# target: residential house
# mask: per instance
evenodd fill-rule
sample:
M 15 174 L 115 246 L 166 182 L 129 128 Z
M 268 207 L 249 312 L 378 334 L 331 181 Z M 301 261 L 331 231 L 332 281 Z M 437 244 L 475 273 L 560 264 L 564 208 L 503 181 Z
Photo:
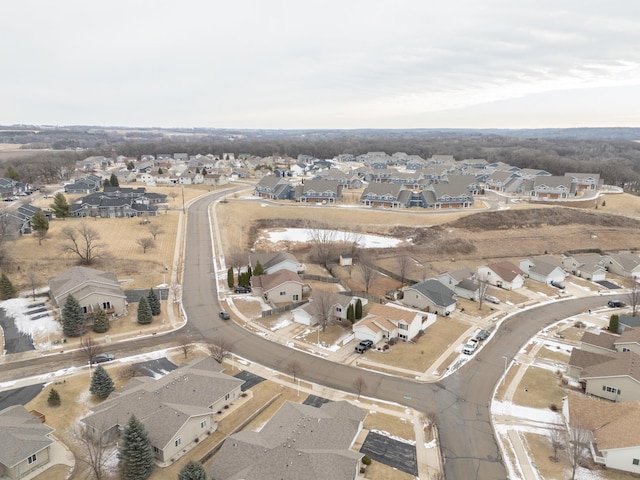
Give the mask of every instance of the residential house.
M 306 203 L 335 203 L 342 200 L 342 185 L 340 185 L 338 181 L 332 180 L 306 180 L 304 183 L 297 185 L 293 192 L 294 201 Z
M 514 193 L 519 191 L 522 185 L 522 178 L 517 172 L 509 171 L 494 171 L 485 181 L 485 185 L 487 189 L 507 193 Z
M 358 297 L 335 293 L 331 293 L 324 291 L 313 291 L 309 298 L 309 302 L 300 307 L 293 310 L 292 314 L 295 322 L 305 325 L 311 326 L 319 324 L 319 313 L 326 314 L 328 323 L 338 323 L 347 320 L 347 310 L 351 304 L 355 310 Z M 361 304 L 366 305 L 368 301 L 361 298 Z
M 0 452 L 0 479 L 18 480 L 24 478 L 37 469 L 46 467 L 51 459 L 50 451 L 55 442 L 51 437 L 54 429 L 45 424 L 37 417 L 29 412 L 21 405 L 14 405 L 0 411 L 0 437 L 2 438 Z
M 478 267 L 478 278 L 483 281 L 487 282 L 491 285 L 507 290 L 516 290 L 524 286 L 525 273 L 512 262 L 503 261 L 484 266 Z
M 100 175 L 91 174 L 91 175 L 77 180 L 73 183 L 65 185 L 64 189 L 65 193 L 72 194 L 88 194 L 94 192 L 96 192 L 102 188 L 103 183 L 103 179 Z
M 306 267 L 304 264 L 299 263 L 294 255 L 286 252 L 252 252 L 249 256 L 249 264 L 253 272 L 255 272 L 256 266 L 260 264 L 266 274 L 272 274 L 282 270 L 287 270 L 294 273 L 301 273 L 305 271 Z
M 228 436 L 208 471 L 209 476 L 216 480 L 233 480 L 237 479 L 252 480 L 298 479 L 313 480 L 354 480 L 359 477 L 360 461 L 363 454 L 354 450 L 354 445 L 362 428 L 367 413 L 345 401 L 329 402 L 317 407 L 287 401 L 259 431 L 242 431 Z
M 442 315 L 447 315 L 456 309 L 456 302 L 453 290 L 448 288 L 436 279 L 429 279 L 407 287 L 403 291 L 404 295 L 402 301 L 403 304 L 423 310 Z
M 360 199 L 360 203 L 367 206 L 393 208 L 404 207 L 408 207 L 411 199 L 411 191 L 404 188 L 401 184 L 387 183 L 370 183 L 363 192 Z
M 635 401 L 611 404 L 593 398 L 571 394 L 563 400 L 563 411 L 565 422 L 570 433 L 570 438 L 578 438 L 585 439 L 589 447 L 589 451 L 594 462 L 603 465 L 608 469 L 614 469 L 629 472 L 635 474 L 640 474 L 640 432 L 637 427 L 640 423 L 640 401 Z
M 479 301 L 479 296 L 480 284 L 477 278 L 477 274 L 469 268 L 465 267 L 459 269 L 441 273 L 435 278 L 450 289 L 459 297 L 466 298 L 472 300 Z
M 608 272 L 629 278 L 640 279 L 640 255 L 632 253 L 608 253 L 603 256 L 603 263 Z
M 383 340 L 395 338 L 403 341 L 407 341 L 411 340 L 418 335 L 420 331 L 425 329 L 436 320 L 436 314 L 406 309 L 396 305 L 391 304 L 383 305 L 375 303 L 371 305 L 367 315 L 353 325 L 353 331 L 357 340 L 371 340 L 375 344 Z
M 619 316 L 618 330 L 617 333 L 620 334 L 626 330 L 630 328 L 636 328 L 640 327 L 640 316 L 636 315 L 637 316 L 625 315 L 623 314 Z
M 203 185 L 212 186 L 221 186 L 229 184 L 229 178 L 226 174 L 222 173 L 209 173 L 203 176 Z
M 588 190 L 594 190 L 598 189 L 602 182 L 599 174 L 595 173 L 578 173 L 568 172 L 563 175 L 569 177 L 576 185 L 577 191 Z
M 289 195 L 292 189 L 291 185 L 287 180 L 275 175 L 266 175 L 256 185 L 254 191 L 255 195 L 262 198 L 277 200 L 281 200 L 289 198 Z
M 70 294 L 79 302 L 86 314 L 91 313 L 98 307 L 108 312 L 119 316 L 127 313 L 127 306 L 126 297 L 114 273 L 81 266 L 77 266 L 69 269 L 56 276 L 49 279 L 50 296 L 55 306 L 60 309 L 64 307 L 67 298 Z
M 550 256 L 542 256 L 531 259 L 524 259 L 520 261 L 520 269 L 531 279 L 539 282 L 549 284 L 553 283 L 562 285 L 562 284 L 567 276 L 567 274 L 563 267 L 561 262 L 554 257 Z
M 604 267 L 604 262 L 600 254 L 594 253 L 588 254 L 578 254 L 563 257 L 562 264 L 565 270 L 578 277 L 587 279 L 594 282 L 601 281 L 606 279 L 606 270 Z
M 578 381 L 584 386 L 585 393 L 617 402 L 621 401 L 640 400 L 640 355 L 630 350 L 625 350 L 613 354 L 611 359 L 584 367 Z
M 581 376 L 584 369 L 592 365 L 596 365 L 610 360 L 614 357 L 614 352 L 596 352 L 587 350 L 580 348 L 573 348 L 567 365 L 566 375 L 571 378 L 575 379 L 577 381 Z
M 475 183 L 475 178 L 465 175 L 451 175 L 446 182 L 433 183 L 427 189 L 423 191 L 423 207 L 428 208 L 464 208 L 473 206 L 474 202 L 473 195 L 469 186 Z
M 156 460 L 161 463 L 173 462 L 206 437 L 217 430 L 218 422 L 215 415 L 239 398 L 244 381 L 222 373 L 222 368 L 211 356 L 205 358 L 173 371 L 159 379 L 148 377 L 133 377 L 121 391 L 112 393 L 106 400 L 92 408 L 92 413 L 80 420 L 96 435 L 100 435 L 107 441 L 116 441 L 133 414 L 144 425 L 149 435 Z
M 571 177 L 559 176 L 549 176 L 541 175 L 534 178 L 529 194 L 532 198 L 549 200 L 564 199 L 575 196 L 576 186 Z
M 252 292 L 263 297 L 266 301 L 277 305 L 282 304 L 298 302 L 302 301 L 302 291 L 304 283 L 297 274 L 288 270 L 279 270 L 272 274 L 267 274 L 251 277 Z

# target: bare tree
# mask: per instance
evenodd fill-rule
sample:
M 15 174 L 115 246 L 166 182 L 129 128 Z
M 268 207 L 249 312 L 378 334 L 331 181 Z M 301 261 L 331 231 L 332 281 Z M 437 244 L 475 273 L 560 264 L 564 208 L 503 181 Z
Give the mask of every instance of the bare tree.
M 333 316 L 333 311 L 334 307 L 337 302 L 337 297 L 335 293 L 322 290 L 313 291 L 310 301 L 310 308 L 311 312 L 315 317 L 322 328 L 323 333 L 325 331 L 327 326 L 331 323 Z
M 147 250 L 156 247 L 156 244 L 154 238 L 150 237 L 142 237 L 144 238 L 140 238 L 135 242 L 143 249 L 143 253 L 146 253 Z
M 478 286 L 478 296 L 479 310 L 481 310 L 486 296 L 489 285 L 488 279 L 484 278 L 477 278 Z
M 318 262 L 327 268 L 332 256 L 336 241 L 336 231 L 327 224 L 323 222 L 315 221 L 309 221 L 308 229 Z
M 358 376 L 354 381 L 352 385 L 357 394 L 357 399 L 359 400 L 362 393 L 366 391 L 368 386 L 365 380 L 362 376 Z
M 572 471 L 571 480 L 575 480 L 578 466 L 584 461 L 584 451 L 588 444 L 590 434 L 589 431 L 584 428 L 582 422 L 578 419 L 572 419 L 569 428 L 569 438 L 567 449 L 572 466 Z
M 36 287 L 38 283 L 39 279 L 37 272 L 39 269 L 37 265 L 36 264 L 35 268 L 29 270 L 29 272 L 27 276 L 28 281 L 32 291 L 32 297 L 35 302 L 36 296 Z
M 400 277 L 401 287 L 404 286 L 407 274 L 411 262 L 411 258 L 405 251 L 396 258 L 396 262 L 398 270 L 398 274 Z
M 48 235 L 48 229 L 39 229 L 33 231 L 33 235 L 38 239 L 39 246 L 42 242 Z
M 95 357 L 101 352 L 101 347 L 95 342 L 93 338 L 89 335 L 90 336 L 82 337 L 80 345 L 82 353 L 83 352 L 87 359 L 91 369 L 91 366 L 94 362 Z
M 161 225 L 157 224 L 154 223 L 149 226 L 149 232 L 153 238 L 154 242 L 156 240 L 157 236 L 165 232 Z
M 180 301 L 181 289 L 181 285 L 174 280 L 172 280 L 169 286 L 169 290 L 170 290 L 173 297 L 173 299 L 174 303 L 178 303 Z
M 7 213 L 2 213 L 0 216 L 0 242 L 5 242 L 9 240 L 15 240 L 18 235 L 18 230 L 14 221 L 18 219 L 14 215 Z
M 180 340 L 180 348 L 182 351 L 185 359 L 187 359 L 190 353 L 192 352 L 193 348 L 193 344 L 190 337 L 186 336 L 182 336 Z
M 297 381 L 298 377 L 302 374 L 303 370 L 302 365 L 296 360 L 292 360 L 288 363 L 287 367 L 293 378 L 294 382 Z
M 207 345 L 210 353 L 213 358 L 221 365 L 224 359 L 230 355 L 231 343 L 222 337 L 218 337 L 217 339 Z
M 101 252 L 105 245 L 99 242 L 100 237 L 99 233 L 83 222 L 79 227 L 75 228 L 70 227 L 66 227 L 61 231 L 62 241 L 60 248 L 63 253 L 71 253 L 78 256 L 82 264 L 87 265 L 91 265 L 96 260 L 101 257 Z
M 434 439 L 435 429 L 437 428 L 438 420 L 437 414 L 434 412 L 428 412 L 423 416 L 423 421 L 426 425 L 427 431 L 429 433 L 430 439 Z
M 107 442 L 100 432 L 93 431 L 88 427 L 84 425 L 79 425 L 74 428 L 73 435 L 82 448 L 84 454 L 76 456 L 78 460 L 86 465 L 89 469 L 91 477 L 97 480 L 101 480 L 109 475 L 105 471 L 106 464 L 112 460 L 112 456 L 116 454 L 116 450 L 108 448 Z
M 638 308 L 640 304 L 640 285 L 636 279 L 632 279 L 633 284 L 628 294 L 628 302 L 632 309 L 632 316 L 636 316 Z
M 380 275 L 379 273 L 370 262 L 368 258 L 362 258 L 359 264 L 359 268 L 364 288 L 366 293 L 369 293 L 369 290 L 374 286 Z
M 177 196 L 178 198 L 178 193 L 174 191 L 172 191 L 168 193 L 168 196 L 172 199 L 174 204 L 174 209 L 175 207 L 175 203 Z
M 550 439 L 553 452 L 551 459 L 552 461 L 557 462 L 558 460 L 558 454 L 565 446 L 565 440 L 563 437 L 563 431 L 557 428 L 553 428 L 551 431 Z
M 228 266 L 235 269 L 238 277 L 239 277 L 242 267 L 247 264 L 248 261 L 247 254 L 239 248 L 233 248 L 225 258 Z

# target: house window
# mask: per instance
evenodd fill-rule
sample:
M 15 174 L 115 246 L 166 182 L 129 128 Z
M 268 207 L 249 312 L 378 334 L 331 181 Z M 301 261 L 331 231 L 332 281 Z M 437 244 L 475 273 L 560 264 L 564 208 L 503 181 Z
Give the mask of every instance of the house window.
M 607 392 L 610 393 L 614 393 L 621 394 L 621 390 L 614 387 L 603 385 L 602 389 Z
M 402 330 L 408 330 L 408 325 L 400 323 L 399 325 L 398 323 L 398 328 Z
M 107 302 L 103 302 L 102 305 L 103 309 L 106 310 L 111 308 L 111 304 L 108 300 Z
M 28 457 L 28 464 L 30 464 L 35 463 L 37 459 L 36 454 L 34 454 Z
M 88 306 L 82 306 L 83 312 L 83 313 L 87 314 L 85 313 L 88 313 Z
M 627 352 L 631 351 L 629 348 L 625 347 L 623 347 L 622 352 Z
M 281 296 L 282 296 L 286 295 L 286 291 L 282 291 L 278 294 Z
M 294 301 L 298 301 L 299 299 L 299 295 L 296 294 L 292 296 L 292 300 Z
M 160 453 L 160 449 L 158 447 L 154 446 L 153 445 L 153 450 L 155 454 L 159 454 Z
M 205 428 L 207 424 L 206 418 L 205 420 L 200 421 L 200 428 Z
M 632 464 L 636 466 L 640 465 L 640 459 L 633 458 L 635 459 L 632 460 Z
M 229 400 L 230 396 L 229 392 L 228 394 L 225 395 L 225 401 L 228 400 Z
M 175 440 L 174 445 L 175 443 L 175 447 L 179 447 L 181 444 L 181 438 L 179 437 Z

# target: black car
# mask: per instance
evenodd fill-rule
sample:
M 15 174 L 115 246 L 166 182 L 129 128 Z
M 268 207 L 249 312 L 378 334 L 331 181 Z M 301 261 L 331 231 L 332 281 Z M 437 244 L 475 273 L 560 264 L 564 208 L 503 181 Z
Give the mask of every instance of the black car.
M 230 319 L 230 314 L 227 312 L 223 310 L 222 309 L 219 313 L 219 317 L 224 320 L 226 320 Z
M 625 303 L 619 300 L 611 300 L 609 301 L 608 302 L 608 306 L 612 308 L 617 308 L 624 307 L 625 305 Z
M 103 353 L 99 354 L 96 354 L 93 359 L 93 363 L 102 363 L 112 361 L 115 359 L 115 355 L 111 354 Z
M 373 346 L 373 342 L 370 340 L 363 340 L 355 347 L 355 351 L 359 353 L 363 353 L 367 350 L 371 348 Z
M 234 293 L 249 293 L 251 292 L 251 288 L 247 286 L 239 285 L 234 287 Z

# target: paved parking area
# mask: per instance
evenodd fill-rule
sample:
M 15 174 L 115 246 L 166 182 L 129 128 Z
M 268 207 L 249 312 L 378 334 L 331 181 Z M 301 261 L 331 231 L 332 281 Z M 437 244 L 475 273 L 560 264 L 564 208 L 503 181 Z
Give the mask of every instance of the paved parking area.
M 415 445 L 404 442 L 373 432 L 369 432 L 360 450 L 361 453 L 368 455 L 371 459 L 414 476 L 418 477 L 417 455 Z
M 322 406 L 323 404 L 331 402 L 331 400 L 321 397 L 313 395 L 309 395 L 304 401 L 303 404 L 313 406 L 318 408 Z
M 621 287 L 617 285 L 616 284 L 606 280 L 601 280 L 603 281 L 598 281 L 594 282 L 605 288 L 612 290 L 616 289 L 620 289 Z
M 142 375 L 157 378 L 161 377 L 178 368 L 175 364 L 170 361 L 165 357 L 157 359 L 138 363 L 133 365 L 136 371 L 140 372 Z
M 241 391 L 243 392 L 251 388 L 256 385 L 265 380 L 264 378 L 254 374 L 247 371 L 242 371 L 233 377 L 246 381 L 241 387 Z

